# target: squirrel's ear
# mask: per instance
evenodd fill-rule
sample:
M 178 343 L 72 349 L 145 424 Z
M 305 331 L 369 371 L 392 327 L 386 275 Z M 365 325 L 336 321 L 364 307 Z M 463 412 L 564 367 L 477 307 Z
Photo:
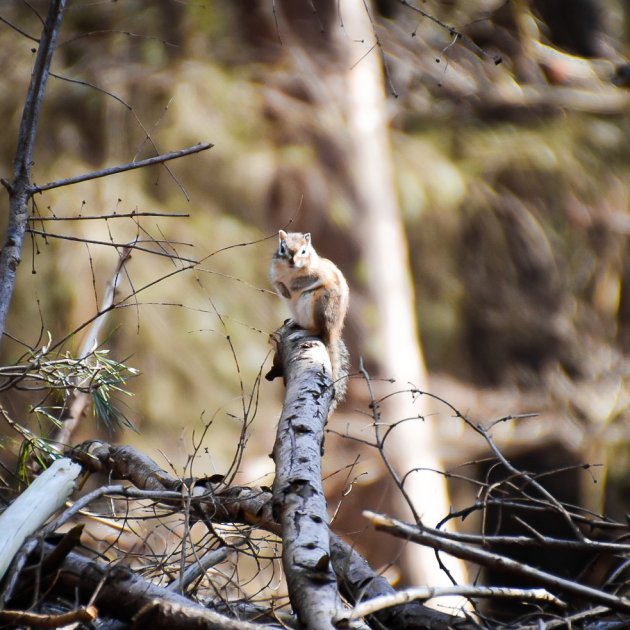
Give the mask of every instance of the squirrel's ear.
M 287 233 L 283 230 L 279 230 L 278 234 L 279 238 L 279 242 L 280 241 L 286 240 L 287 236 Z
M 311 233 L 306 233 L 305 232 L 304 237 L 308 245 L 309 244 L 310 246 L 311 242 Z

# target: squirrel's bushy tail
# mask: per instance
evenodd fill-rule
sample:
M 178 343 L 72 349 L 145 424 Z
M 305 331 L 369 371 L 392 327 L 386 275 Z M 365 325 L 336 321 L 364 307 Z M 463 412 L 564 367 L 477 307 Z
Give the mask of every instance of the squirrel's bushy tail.
M 337 343 L 327 344 L 327 347 L 331 363 L 332 371 L 332 375 L 334 391 L 329 413 L 332 413 L 336 408 L 345 398 L 347 390 L 347 385 L 349 370 L 349 354 L 346 346 L 342 339 L 338 338 Z

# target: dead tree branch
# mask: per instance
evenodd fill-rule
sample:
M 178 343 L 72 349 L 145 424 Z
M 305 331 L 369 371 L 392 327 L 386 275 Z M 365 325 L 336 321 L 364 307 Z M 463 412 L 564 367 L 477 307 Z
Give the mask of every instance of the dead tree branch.
M 444 538 L 441 531 L 436 529 L 408 524 L 402 521 L 372 512 L 367 511 L 363 513 L 378 530 L 386 531 L 392 535 L 425 545 L 439 551 L 443 551 L 462 559 L 476 563 L 482 566 L 493 566 L 527 578 L 550 589 L 578 596 L 583 600 L 608 606 L 612 610 L 630 612 L 630 599 L 613 595 L 597 589 L 543 571 L 501 555 Z
M 31 193 L 30 187 L 34 145 L 38 128 L 40 111 L 55 45 L 61 24 L 65 6 L 65 0 L 51 0 L 47 17 L 41 35 L 38 50 L 21 120 L 15 157 L 12 183 L 3 182 L 9 191 L 9 213 L 7 229 L 0 257 L 0 344 L 2 339 L 16 279 L 17 268 L 20 262 L 24 237 L 28 223 L 28 203 Z
M 355 605 L 378 598 L 395 596 L 397 592 L 385 577 L 374 571 L 363 557 L 345 541 L 331 533 L 330 541 L 333 567 L 337 575 L 340 590 L 346 599 Z M 418 601 L 410 601 L 406 603 L 390 607 L 374 612 L 372 616 L 378 624 L 393 630 L 414 630 L 421 627 L 427 630 L 443 630 L 447 628 L 455 628 L 459 630 L 472 630 L 479 627 L 460 617 L 456 617 L 424 606 Z
M 150 496 L 166 505 L 181 506 L 183 502 L 182 481 L 163 470 L 149 457 L 129 446 L 115 446 L 99 441 L 88 441 L 69 450 L 69 454 L 87 470 L 100 473 L 112 480 L 125 479 L 134 484 L 138 489 L 109 486 L 112 495 L 141 498 Z M 281 528 L 272 514 L 272 496 L 270 492 L 252 487 L 224 487 L 220 477 L 188 484 L 188 490 L 192 495 L 191 518 L 209 523 L 240 523 L 268 531 L 281 537 Z M 397 593 L 384 577 L 375 572 L 360 554 L 326 528 L 330 540 L 331 560 L 341 591 L 350 602 L 355 603 L 381 596 L 392 595 Z M 398 630 L 409 630 L 420 627 L 435 630 L 456 627 L 462 630 L 469 630 L 476 627 L 465 620 L 430 609 L 415 601 L 374 613 L 374 618 L 385 627 Z M 67 510 L 68 515 L 75 514 L 92 500 L 103 495 L 101 491 L 96 491 Z M 68 521 L 62 514 L 56 522 L 57 526 Z M 180 583 L 178 578 L 172 584 Z
M 260 630 L 259 625 L 240 620 L 232 619 L 209 609 L 165 588 L 154 585 L 123 565 L 106 565 L 73 552 L 68 553 L 60 564 L 50 559 L 55 553 L 55 547 L 49 543 L 45 543 L 43 551 L 39 549 L 32 554 L 35 565 L 25 571 L 25 580 L 33 581 L 33 571 L 42 571 L 48 575 L 41 575 L 44 585 L 58 594 L 73 600 L 77 597 L 82 604 L 94 604 L 101 615 L 125 621 L 134 621 L 134 627 L 177 628 L 206 628 L 214 630 Z M 23 598 L 28 590 L 28 584 L 22 584 L 20 590 Z
M 505 587 L 492 587 L 467 585 L 448 587 L 418 587 L 400 591 L 393 595 L 381 597 L 363 602 L 357 605 L 347 618 L 351 619 L 360 618 L 390 607 L 416 600 L 429 600 L 437 597 L 459 595 L 469 598 L 513 598 L 522 601 L 533 601 L 550 602 L 560 607 L 566 608 L 566 604 L 544 589 L 528 589 Z

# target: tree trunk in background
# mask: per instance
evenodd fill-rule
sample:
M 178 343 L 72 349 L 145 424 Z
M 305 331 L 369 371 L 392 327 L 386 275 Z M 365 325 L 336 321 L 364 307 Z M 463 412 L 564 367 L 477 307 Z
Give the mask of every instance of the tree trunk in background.
M 286 203 L 280 193 L 271 205 L 274 225 L 280 225 L 300 207 L 297 229 L 319 232 L 320 253 L 332 256 L 345 270 L 349 270 L 348 251 L 356 245 L 367 278 L 366 299 L 350 298 L 355 313 L 362 303 L 376 306 L 377 316 L 373 326 L 366 310 L 357 313 L 364 333 L 358 346 L 378 365 L 376 376 L 397 379 L 393 384 L 374 383 L 378 396 L 415 386 L 427 390 L 427 376 L 418 336 L 406 240 L 397 201 L 392 170 L 383 72 L 377 46 L 372 51 L 374 32 L 362 0 L 317 2 L 317 17 L 308 11 L 308 4 L 283 1 L 279 32 L 293 69 L 279 85 L 281 89 L 268 89 L 267 98 L 269 114 L 279 121 L 283 141 L 313 147 L 323 177 L 319 180 L 314 172 L 282 171 L 276 183 L 279 192 L 289 189 L 292 176 L 303 196 Z M 392 397 L 382 408 L 383 422 L 392 423 L 422 414 L 428 419 L 403 422 L 388 438 L 387 455 L 400 475 L 418 467 L 428 471 L 412 473 L 404 485 L 425 524 L 434 526 L 449 513 L 450 503 L 444 478 L 434 471 L 444 468 L 439 459 L 433 418 L 426 400 L 414 400 L 410 393 Z M 451 584 L 446 574 L 439 569 L 433 551 L 410 543 L 404 559 L 405 576 L 411 584 L 437 586 Z M 336 195 L 352 208 L 352 231 L 340 247 L 325 251 L 331 239 L 339 238 L 339 230 L 331 230 L 330 238 L 323 237 L 322 223 L 330 220 L 330 202 Z M 465 572 L 461 561 L 446 559 L 454 579 L 463 581 Z M 410 512 L 399 492 L 395 493 L 400 503 L 395 512 L 402 518 L 409 518 Z M 398 557 L 387 557 L 388 562 L 398 563 Z
M 426 371 L 416 323 L 412 280 L 409 267 L 407 244 L 394 186 L 382 65 L 377 45 L 367 54 L 374 41 L 373 29 L 362 0 L 346 0 L 339 5 L 345 30 L 338 29 L 337 44 L 348 58 L 347 91 L 347 111 L 351 173 L 357 201 L 357 225 L 370 296 L 377 309 L 378 321 L 372 332 L 376 338 L 380 377 L 397 379 L 395 383 L 376 387 L 379 395 L 409 388 L 409 383 L 422 390 L 428 390 Z M 404 422 L 392 433 L 386 452 L 400 474 L 419 467 L 430 471 L 411 474 L 405 485 L 419 515 L 427 525 L 434 526 L 449 513 L 450 503 L 444 478 L 430 470 L 441 470 L 433 418 L 427 401 L 414 401 L 410 393 L 393 396 L 382 409 L 384 422 L 391 423 L 423 414 L 427 419 Z M 450 584 L 447 576 L 438 568 L 433 550 L 409 544 L 405 560 L 409 577 L 415 584 L 436 586 Z M 462 581 L 466 572 L 461 562 L 448 558 L 447 564 L 455 580 Z M 408 510 L 401 495 L 401 513 L 407 516 Z

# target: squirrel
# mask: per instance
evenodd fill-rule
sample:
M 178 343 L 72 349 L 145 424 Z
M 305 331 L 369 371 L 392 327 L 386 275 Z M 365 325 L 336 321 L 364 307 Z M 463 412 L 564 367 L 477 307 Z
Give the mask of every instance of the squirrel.
M 342 273 L 333 262 L 318 255 L 311 242 L 311 234 L 279 230 L 278 248 L 272 259 L 269 271 L 269 278 L 275 290 L 288 306 L 295 324 L 301 328 L 321 338 L 328 352 L 331 363 L 334 394 L 331 412 L 345 396 L 347 387 L 348 363 L 348 353 L 341 336 L 349 302 L 349 290 L 347 282 Z

